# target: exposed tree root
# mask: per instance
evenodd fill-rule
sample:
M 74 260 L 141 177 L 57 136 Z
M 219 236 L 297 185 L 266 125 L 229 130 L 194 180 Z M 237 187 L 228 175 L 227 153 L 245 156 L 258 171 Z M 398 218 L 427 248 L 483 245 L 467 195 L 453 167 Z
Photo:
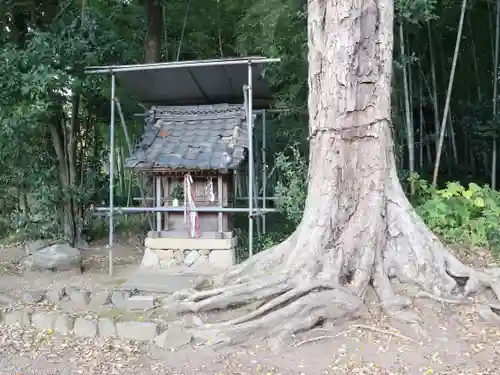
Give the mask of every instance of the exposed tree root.
M 277 306 L 278 302 L 273 303 L 241 318 L 228 322 L 206 325 L 195 331 L 195 338 L 213 344 L 234 344 L 243 342 L 250 338 L 260 338 L 285 337 L 294 333 L 312 328 L 320 322 L 327 319 L 335 319 L 355 311 L 354 306 L 362 307 L 361 301 L 355 301 L 352 295 L 337 292 L 337 288 L 328 290 L 313 291 L 279 308 L 270 310 L 272 306 Z M 350 298 L 345 301 L 344 297 Z
M 285 277 L 269 277 L 262 280 L 256 280 L 255 283 L 248 283 L 233 285 L 226 289 L 222 288 L 217 289 L 215 294 L 210 291 L 206 291 L 195 293 L 188 297 L 185 301 L 179 302 L 178 309 L 181 312 L 187 311 L 194 312 L 205 311 L 225 308 L 256 300 L 263 300 L 287 292 L 292 288 Z
M 416 215 L 407 201 L 399 185 L 394 182 L 386 186 L 386 193 L 381 195 L 392 199 L 376 202 L 370 201 L 371 211 L 376 208 L 384 220 L 362 219 L 358 210 L 364 201 L 358 197 L 360 203 L 348 217 L 359 224 L 354 227 L 346 224 L 340 231 L 333 226 L 325 225 L 311 231 L 311 225 L 319 225 L 303 221 L 293 238 L 258 255 L 227 273 L 218 279 L 217 287 L 209 290 L 179 292 L 174 296 L 178 299 L 176 309 L 182 312 L 198 312 L 237 307 L 256 301 L 261 301 L 253 311 L 225 322 L 201 325 L 194 330 L 194 336 L 199 340 L 212 344 L 235 344 L 254 338 L 264 339 L 274 337 L 280 339 L 314 327 L 325 321 L 356 317 L 364 311 L 362 300 L 367 286 L 371 283 L 379 299 L 382 309 L 392 317 L 418 327 L 422 324 L 420 318 L 412 308 L 414 298 L 427 298 L 446 304 L 471 304 L 475 302 L 468 297 L 490 289 L 498 300 L 500 292 L 497 280 L 500 272 L 487 273 L 476 271 L 464 265 L 444 247 Z M 476 310 L 482 318 L 500 324 L 500 318 L 493 312 L 500 307 L 499 303 L 483 300 Z M 395 293 L 391 281 L 395 277 L 401 281 L 418 285 L 421 291 L 412 296 L 402 296 Z M 388 334 L 400 337 L 397 333 L 383 331 Z M 415 341 L 408 337 L 402 336 L 404 340 Z M 459 286 L 458 279 L 463 280 Z
M 486 273 L 473 270 L 462 263 L 443 246 L 413 211 L 394 173 L 387 184 L 371 185 L 371 191 L 338 191 L 340 197 L 329 197 L 330 201 L 355 200 L 358 204 L 333 216 L 330 222 L 318 222 L 318 218 L 329 215 L 331 208 L 315 207 L 316 212 L 309 212 L 295 233 L 289 240 L 250 259 L 218 279 L 213 290 L 183 291 L 176 294 L 176 311 L 195 313 L 237 307 L 259 301 L 254 310 L 225 322 L 201 325 L 194 330 L 194 337 L 210 344 L 235 344 L 254 338 L 283 338 L 314 327 L 323 322 L 358 316 L 363 310 L 362 298 L 370 282 L 379 298 L 382 309 L 393 318 L 413 324 L 420 333 L 421 319 L 412 308 L 414 298 L 429 298 L 445 304 L 474 303 L 468 297 L 490 289 L 498 301 L 500 293 L 498 281 L 499 272 Z M 483 318 L 500 325 L 500 319 L 494 311 L 499 311 L 499 302 L 482 300 L 476 311 Z M 419 286 L 420 292 L 412 296 L 396 295 L 391 282 L 393 278 Z M 379 181 L 385 180 L 371 173 L 369 178 Z

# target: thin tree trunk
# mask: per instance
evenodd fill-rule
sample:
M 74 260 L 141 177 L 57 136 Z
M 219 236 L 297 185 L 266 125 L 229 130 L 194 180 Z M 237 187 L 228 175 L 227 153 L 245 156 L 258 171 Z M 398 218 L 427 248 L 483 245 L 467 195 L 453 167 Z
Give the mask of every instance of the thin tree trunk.
M 167 8 L 165 2 L 162 3 L 163 21 L 163 28 L 164 44 L 165 58 L 164 56 L 165 61 L 169 61 L 169 50 L 168 35 L 167 16 Z
M 80 185 L 78 180 L 79 172 L 77 164 L 77 152 L 76 148 L 77 142 L 77 138 L 80 132 L 80 119 L 79 112 L 80 110 L 81 88 L 80 84 L 73 93 L 71 102 L 72 106 L 70 122 L 66 132 L 66 145 L 65 149 L 68 178 L 69 195 L 67 196 L 68 204 L 71 208 L 72 220 L 74 227 L 73 231 L 74 235 L 72 242 L 76 244 L 80 243 L 82 227 L 80 212 L 81 212 L 79 200 L 75 198 L 75 190 Z
M 402 73 L 403 77 L 404 99 L 405 117 L 405 121 L 407 137 L 407 141 L 409 168 L 410 173 L 414 174 L 415 170 L 415 163 L 414 132 L 413 127 L 411 122 L 410 111 L 410 104 L 408 82 L 407 74 L 408 70 L 407 68 L 404 41 L 403 21 L 401 20 L 399 24 L 399 30 L 400 50 L 402 62 L 403 71 Z M 413 195 L 415 187 L 414 186 L 413 180 L 411 180 L 411 195 Z
M 491 7 L 492 1 L 489 1 L 485 3 L 487 3 L 488 11 L 488 20 L 490 32 L 490 35 L 493 34 L 493 25 L 492 16 L 494 17 L 492 10 L 491 12 Z M 493 38 L 489 38 L 490 46 L 490 50 L 492 53 L 492 63 L 494 63 L 495 57 L 495 52 L 494 54 L 495 49 L 494 40 Z
M 120 188 L 122 197 L 125 196 L 126 192 L 125 168 L 124 163 L 125 158 L 124 155 L 124 149 L 122 145 L 123 140 L 120 141 L 119 154 L 119 163 L 118 167 L 119 173 Z
M 61 124 L 60 109 L 54 109 L 55 116 L 48 124 L 49 131 L 51 135 L 53 145 L 59 166 L 58 170 L 61 189 L 69 186 L 70 179 L 64 144 L 64 137 Z M 75 225 L 72 204 L 66 193 L 65 195 L 61 202 L 60 210 L 61 220 L 61 226 L 63 230 L 64 236 L 72 245 L 75 240 Z
M 426 78 L 424 73 L 420 64 L 419 63 L 420 79 L 420 83 L 424 82 L 431 97 L 431 100 L 433 104 L 433 111 L 434 121 L 436 125 L 436 114 L 439 116 L 437 109 L 438 105 L 437 104 L 437 100 L 434 100 L 434 97 L 432 93 L 433 89 Z M 435 137 L 430 135 L 426 133 L 424 136 L 424 143 L 425 151 L 427 158 L 427 163 L 431 164 L 433 162 L 432 153 L 432 147 L 435 143 Z M 422 113 L 421 112 L 421 116 L 424 126 L 425 124 L 423 117 L 423 93 L 421 96 L 421 105 L 420 109 Z M 425 125 L 423 130 L 425 133 Z
M 16 194 L 15 210 L 16 222 L 16 226 L 18 226 L 20 222 L 21 218 L 21 189 L 19 186 L 15 188 Z
M 430 23 L 428 20 L 427 25 L 428 40 L 431 68 L 432 90 L 432 99 L 434 114 L 435 126 L 435 130 L 434 139 L 436 147 L 435 148 L 437 153 L 438 145 L 438 136 L 440 128 L 439 106 L 437 92 L 437 84 L 435 62 L 434 49 L 432 41 L 432 35 Z
M 448 112 L 450 127 L 451 142 L 452 148 L 453 158 L 455 165 L 458 164 L 458 153 L 456 143 L 455 132 L 454 127 L 453 118 L 450 111 Z
M 86 24 L 86 13 L 88 5 L 88 0 L 82 0 L 81 7 L 81 22 L 82 26 Z
M 147 0 L 147 36 L 145 48 L 145 55 L 144 59 L 145 63 L 155 63 L 161 61 L 161 44 L 163 28 L 163 8 L 160 0 Z
M 497 0 L 496 7 L 496 21 L 494 62 L 493 73 L 494 71 L 493 84 L 493 120 L 496 121 L 497 113 L 497 100 L 498 78 L 499 51 L 500 43 L 500 0 Z M 496 189 L 497 149 L 497 140 L 495 135 L 493 142 L 492 160 L 491 181 L 491 185 L 492 189 Z
M 24 188 L 19 191 L 20 195 L 20 207 L 26 224 L 28 224 L 30 221 L 29 209 L 27 193 Z
M 412 57 L 410 39 L 408 32 L 406 32 L 405 45 L 408 48 L 405 48 L 405 53 L 407 56 L 407 63 L 406 68 L 407 66 L 408 80 L 408 96 L 410 112 L 410 123 L 414 130 L 414 126 L 413 105 L 413 89 L 412 64 L 411 55 Z
M 78 173 L 78 169 L 76 163 L 76 147 L 77 135 L 79 132 L 79 119 L 80 97 L 80 89 L 78 88 L 72 97 L 72 101 L 71 118 L 67 134 L 67 158 L 69 178 L 69 182 L 72 187 L 76 187 L 78 178 L 77 177 Z
M 478 99 L 479 103 L 481 103 L 482 99 L 481 84 L 478 65 L 477 60 L 477 56 L 476 47 L 474 39 L 474 35 L 471 22 L 471 17 L 470 12 L 467 16 L 467 20 L 471 42 L 471 48 L 473 65 L 476 77 L 477 82 L 477 86 L 476 84 Z
M 452 174 L 451 173 L 452 164 L 458 164 L 458 158 L 456 146 L 452 115 L 450 109 L 448 112 L 447 124 L 449 124 L 449 131 L 446 127 L 445 134 L 445 138 L 449 138 L 452 150 L 453 162 L 454 163 L 450 163 L 450 156 L 447 151 L 446 145 L 443 151 L 447 160 L 446 165 L 448 169 L 448 173 Z M 441 53 L 441 58 L 439 59 L 441 67 L 442 75 L 443 79 L 443 83 L 446 84 L 446 77 L 448 73 L 445 66 L 445 62 L 444 49 L 440 39 L 438 42 L 438 48 Z
M 423 106 L 423 95 L 422 82 L 422 78 L 420 78 L 419 81 L 419 133 L 420 137 L 419 148 L 419 155 L 420 169 L 422 172 L 424 165 L 424 160 L 423 162 L 424 155 L 423 151 L 424 145 L 424 129 Z M 427 150 L 430 146 L 426 144 L 426 145 Z
M 453 87 L 454 78 L 458 57 L 463 28 L 464 18 L 467 4 L 467 0 L 463 0 L 462 5 L 460 18 L 456 41 L 455 48 L 452 65 L 447 92 L 444 111 L 443 116 L 443 120 L 441 125 L 439 142 L 437 152 L 433 175 L 432 186 L 436 187 L 437 182 L 440 164 L 441 155 L 443 146 L 444 138 L 446 127 L 446 121 L 448 117 L 451 96 L 451 92 Z

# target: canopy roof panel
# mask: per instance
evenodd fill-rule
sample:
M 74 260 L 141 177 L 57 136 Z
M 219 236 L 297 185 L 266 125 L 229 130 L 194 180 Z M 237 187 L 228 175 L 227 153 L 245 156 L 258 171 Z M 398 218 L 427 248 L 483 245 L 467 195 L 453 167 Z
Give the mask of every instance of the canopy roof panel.
M 248 64 L 252 65 L 253 108 L 268 108 L 274 100 L 267 81 L 262 75 L 264 64 L 281 61 L 277 59 L 258 57 L 174 62 L 150 64 L 91 67 L 86 70 L 87 74 L 104 73 L 114 73 L 119 84 L 127 90 L 141 102 L 146 104 L 175 106 L 182 105 L 210 105 L 222 103 L 233 104 L 242 104 L 244 100 L 243 86 L 248 84 Z

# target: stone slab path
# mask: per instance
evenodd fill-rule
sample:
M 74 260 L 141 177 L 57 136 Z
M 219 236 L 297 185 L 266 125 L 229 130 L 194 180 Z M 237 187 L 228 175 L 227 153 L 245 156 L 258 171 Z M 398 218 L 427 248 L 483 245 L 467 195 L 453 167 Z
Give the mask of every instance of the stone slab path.
M 194 287 L 199 282 L 207 275 L 195 274 L 178 274 L 174 275 L 163 272 L 156 272 L 140 270 L 121 285 L 121 288 L 125 290 L 132 290 L 136 289 L 143 292 L 161 293 L 165 293 L 169 294 L 177 291 Z

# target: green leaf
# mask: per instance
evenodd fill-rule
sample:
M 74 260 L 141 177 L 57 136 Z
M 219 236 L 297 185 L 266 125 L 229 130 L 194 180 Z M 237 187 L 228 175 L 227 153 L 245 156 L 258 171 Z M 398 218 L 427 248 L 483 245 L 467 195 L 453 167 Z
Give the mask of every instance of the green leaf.
M 470 190 L 466 190 L 462 192 L 463 197 L 464 197 L 468 200 L 470 200 L 473 194 L 474 193 Z
M 483 199 L 484 198 L 478 197 L 474 200 L 474 205 L 477 207 L 483 208 L 485 205 L 485 203 Z

